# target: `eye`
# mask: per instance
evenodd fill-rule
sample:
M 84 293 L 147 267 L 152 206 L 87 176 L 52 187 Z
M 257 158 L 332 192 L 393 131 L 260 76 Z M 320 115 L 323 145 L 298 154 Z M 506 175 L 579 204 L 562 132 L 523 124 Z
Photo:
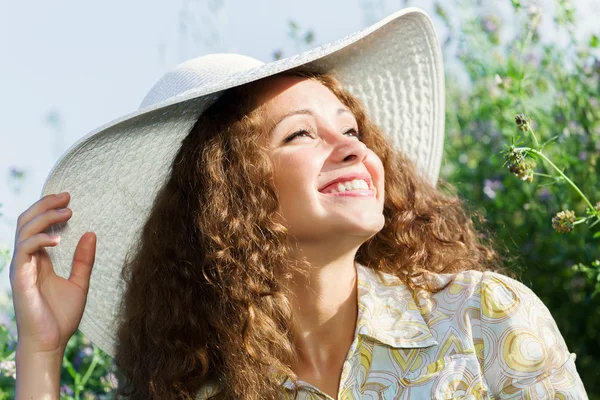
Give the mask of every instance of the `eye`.
M 312 138 L 314 136 L 310 130 L 306 128 L 301 128 L 301 129 L 293 133 L 284 140 L 285 143 L 291 142 L 293 140 L 297 137 L 310 137 Z M 344 132 L 344 135 L 351 134 L 349 135 L 354 136 L 361 141 L 362 141 L 362 134 L 358 132 L 358 130 L 354 128 L 351 128 Z
M 343 134 L 346 134 L 351 133 L 351 135 L 356 137 L 360 140 L 362 141 L 362 134 L 358 132 L 358 130 L 354 128 L 352 128 L 348 130 Z
M 312 132 L 305 128 L 303 128 L 293 133 L 284 140 L 285 144 L 291 141 L 297 137 L 313 137 Z

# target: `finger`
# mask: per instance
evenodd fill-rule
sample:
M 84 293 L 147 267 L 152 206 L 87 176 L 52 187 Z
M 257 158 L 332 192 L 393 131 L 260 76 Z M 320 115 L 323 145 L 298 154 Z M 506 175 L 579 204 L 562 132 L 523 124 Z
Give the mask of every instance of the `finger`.
M 58 209 L 60 210 L 52 209 L 48 210 L 36 216 L 31 220 L 22 226 L 15 239 L 17 243 L 30 237 L 38 233 L 43 232 L 51 226 L 58 223 L 65 222 L 72 217 L 72 210 L 65 208 Z
M 70 202 L 70 194 L 65 192 L 60 194 L 50 194 L 43 197 L 37 201 L 21 214 L 18 218 L 16 228 L 17 232 L 26 224 L 38 215 L 50 209 L 55 208 L 64 207 Z
M 20 268 L 31 261 L 31 255 L 44 247 L 49 247 L 56 246 L 60 241 L 60 236 L 54 236 L 43 233 L 39 233 L 19 243 L 13 256 L 13 259 L 10 266 L 9 277 L 11 286 L 14 293 L 22 291 L 28 288 L 36 282 L 27 280 L 23 281 L 22 277 L 28 276 L 33 277 L 37 277 L 39 272 L 35 270 L 33 274 Z
M 43 247 L 56 246 L 60 240 L 60 236 L 56 235 L 51 235 L 44 233 L 38 233 L 19 243 L 16 249 L 15 255 L 29 255 L 34 253 L 39 250 Z
M 70 275 L 69 280 L 81 288 L 86 293 L 88 293 L 90 276 L 95 259 L 96 243 L 97 239 L 94 232 L 86 232 L 81 237 L 75 251 L 72 270 Z

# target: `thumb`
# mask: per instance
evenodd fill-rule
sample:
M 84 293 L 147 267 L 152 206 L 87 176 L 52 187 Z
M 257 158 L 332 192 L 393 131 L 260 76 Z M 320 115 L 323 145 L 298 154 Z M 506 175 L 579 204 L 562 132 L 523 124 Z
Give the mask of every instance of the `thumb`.
M 69 279 L 69 281 L 77 285 L 86 293 L 88 292 L 90 276 L 95 259 L 96 245 L 96 235 L 92 232 L 86 232 L 81 237 L 75 250 L 72 270 Z

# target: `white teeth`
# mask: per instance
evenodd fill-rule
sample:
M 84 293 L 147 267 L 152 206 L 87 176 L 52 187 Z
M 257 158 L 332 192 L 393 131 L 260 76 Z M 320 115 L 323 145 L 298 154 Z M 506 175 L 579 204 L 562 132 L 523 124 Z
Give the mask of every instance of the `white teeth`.
M 369 186 L 366 181 L 362 180 L 354 180 L 352 183 L 355 188 L 369 189 Z
M 344 183 L 340 182 L 335 186 L 329 189 L 326 193 L 335 193 L 342 192 L 359 189 L 364 189 L 368 190 L 370 189 L 369 185 L 366 181 L 362 180 L 358 180 L 354 180 L 345 182 Z

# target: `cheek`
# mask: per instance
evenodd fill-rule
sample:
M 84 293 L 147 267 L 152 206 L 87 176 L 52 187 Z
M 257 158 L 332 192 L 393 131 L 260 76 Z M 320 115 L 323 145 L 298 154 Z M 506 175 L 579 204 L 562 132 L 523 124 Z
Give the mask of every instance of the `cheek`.
M 370 173 L 379 190 L 383 192 L 384 186 L 385 171 L 382 162 L 378 156 L 372 150 L 368 150 L 368 155 L 365 161 L 365 165 L 367 169 Z
M 278 191 L 282 201 L 292 198 L 300 198 L 309 195 L 309 191 L 314 189 L 315 180 L 320 171 L 319 160 L 314 155 L 295 152 L 294 154 L 281 154 L 272 158 L 274 171 L 274 184 Z

